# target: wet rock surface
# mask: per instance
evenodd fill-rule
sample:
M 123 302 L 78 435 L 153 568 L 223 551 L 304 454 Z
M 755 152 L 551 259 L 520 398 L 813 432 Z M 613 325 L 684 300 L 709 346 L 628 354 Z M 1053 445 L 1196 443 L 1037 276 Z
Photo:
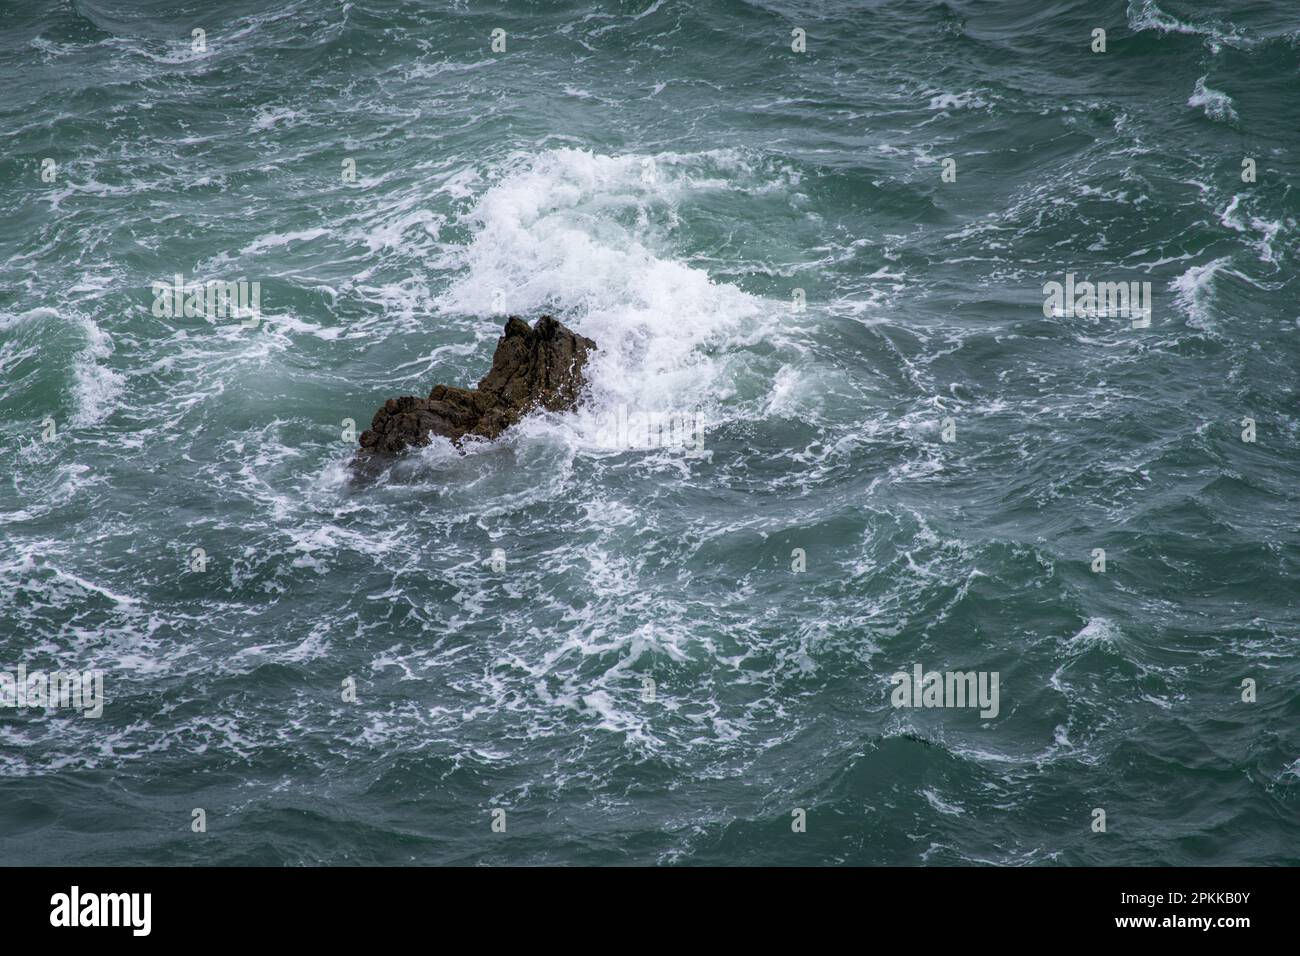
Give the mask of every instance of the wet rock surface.
M 436 384 L 427 398 L 408 396 L 390 399 L 376 413 L 369 428 L 362 435 L 354 466 L 373 463 L 413 446 L 427 445 L 434 435 L 459 443 L 469 436 L 492 440 L 533 410 L 563 411 L 576 409 L 586 384 L 583 372 L 589 353 L 597 347 L 593 341 L 574 332 L 547 314 L 530 327 L 521 317 L 509 317 L 495 350 L 491 369 L 473 389 Z

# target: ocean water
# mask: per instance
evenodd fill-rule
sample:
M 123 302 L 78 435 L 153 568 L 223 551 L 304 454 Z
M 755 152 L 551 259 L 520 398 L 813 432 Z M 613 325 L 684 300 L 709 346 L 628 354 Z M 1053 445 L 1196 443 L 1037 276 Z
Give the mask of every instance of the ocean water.
M 0 864 L 1300 864 L 1300 322 L 1296 229 L 1300 199 L 1300 9 L 1287 0 L 1211 4 L 1180 0 L 475 3 L 99 0 L 3 2 L 0 22 L 0 671 L 102 670 L 102 717 L 62 708 L 0 708 Z M 347 480 L 354 435 L 386 398 L 480 378 L 506 315 L 548 312 L 597 341 L 588 404 L 576 415 L 536 415 L 494 444 L 419 449 L 364 488 Z M 915 668 L 997 675 L 999 710 L 894 707 L 891 674 Z M 259 282 L 258 322 L 156 313 L 154 282 Z M 1150 323 L 1044 309 L 1045 283 L 1150 282 Z M 619 409 L 704 420 L 703 448 L 613 447 L 601 438 Z

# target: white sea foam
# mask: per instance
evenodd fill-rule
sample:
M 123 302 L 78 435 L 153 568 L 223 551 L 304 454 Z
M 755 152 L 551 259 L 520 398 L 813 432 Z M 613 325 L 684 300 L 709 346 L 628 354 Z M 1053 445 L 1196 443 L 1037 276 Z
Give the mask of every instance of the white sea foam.
M 1228 257 L 1221 257 L 1203 265 L 1190 267 L 1168 285 L 1175 295 L 1175 304 L 1187 317 L 1189 325 L 1203 330 L 1211 328 L 1213 324 L 1209 314 L 1209 310 L 1213 297 L 1213 286 L 1215 277 L 1228 261 Z
M 690 192 L 729 188 L 728 180 L 716 178 L 716 166 L 736 165 L 727 154 L 606 156 L 565 147 L 518 163 L 482 195 L 466 218 L 475 235 L 469 245 L 450 250 L 445 264 L 462 271 L 438 305 L 444 313 L 479 315 L 499 322 L 494 304 L 506 313 L 533 315 L 549 310 L 600 345 L 589 368 L 594 402 L 591 409 L 566 421 L 582 436 L 582 445 L 595 440 L 599 413 L 622 404 L 637 410 L 679 410 L 712 405 L 731 396 L 732 365 L 741 349 L 764 338 L 770 330 L 776 307 L 667 254 L 677 203 Z M 697 175 L 704 164 L 715 174 L 709 178 Z
M 1084 626 L 1075 634 L 1064 642 L 1066 647 L 1070 652 L 1080 652 L 1099 647 L 1117 648 L 1122 636 L 1120 630 L 1113 622 L 1105 618 L 1095 617 L 1088 619 Z
M 1260 260 L 1273 265 L 1277 262 L 1273 242 L 1280 232 L 1283 224 L 1280 220 L 1266 220 L 1260 217 L 1244 214 L 1240 211 L 1241 195 L 1236 194 L 1220 216 L 1219 221 L 1225 227 L 1244 234 L 1254 231 L 1260 234 L 1260 238 L 1250 243 L 1259 253 Z
M 73 391 L 76 407 L 73 419 L 74 425 L 85 426 L 99 423 L 108 417 L 115 409 L 124 386 L 124 379 L 121 374 L 99 363 L 114 352 L 111 338 L 89 319 L 80 319 L 79 323 L 87 338 L 87 347 L 78 355 L 75 366 L 75 385 Z
M 263 130 L 270 129 L 278 124 L 283 123 L 287 126 L 295 125 L 302 117 L 302 113 L 286 108 L 275 108 L 260 111 L 256 117 L 253 124 L 255 129 Z
M 295 242 L 309 242 L 322 237 L 330 235 L 330 230 L 318 227 L 308 229 L 292 231 L 285 233 L 271 233 L 261 236 L 241 250 L 240 255 L 247 256 L 256 255 L 278 247 L 286 246 Z
M 1182 21 L 1160 9 L 1154 0 L 1130 0 L 1127 15 L 1129 28 L 1135 32 L 1151 30 L 1161 33 L 1203 37 L 1212 52 L 1218 52 L 1222 44 L 1242 48 L 1253 46 L 1256 41 L 1246 37 L 1236 27 L 1225 30 L 1216 25 L 1200 25 Z
M 943 92 L 931 96 L 928 106 L 932 110 L 952 110 L 985 108 L 989 105 L 987 101 L 974 91 L 968 90 L 955 94 Z
M 959 804 L 943 800 L 934 789 L 924 789 L 921 792 L 931 807 L 941 814 L 952 816 L 964 815 L 965 811 Z
M 1186 104 L 1191 107 L 1201 107 L 1208 118 L 1221 122 L 1236 122 L 1238 117 L 1230 97 L 1225 93 L 1207 87 L 1205 83 L 1207 76 L 1202 76 L 1197 80 L 1192 94 Z
M 76 356 L 73 363 L 71 391 L 74 399 L 74 408 L 71 423 L 77 426 L 93 425 L 105 420 L 116 408 L 125 383 L 123 375 L 100 363 L 111 356 L 114 350 L 112 339 L 91 319 L 64 311 L 42 307 L 15 314 L 0 314 L 0 332 L 6 332 L 29 323 L 57 322 L 72 328 L 84 338 L 85 346 Z

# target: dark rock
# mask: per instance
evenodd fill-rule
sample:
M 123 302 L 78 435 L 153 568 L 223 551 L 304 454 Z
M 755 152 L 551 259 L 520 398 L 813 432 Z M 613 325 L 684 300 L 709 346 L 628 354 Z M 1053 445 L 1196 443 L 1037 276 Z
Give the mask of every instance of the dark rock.
M 576 409 L 586 383 L 582 372 L 590 352 L 597 346 L 548 315 L 540 318 L 532 329 L 519 317 L 510 317 L 496 346 L 491 369 L 474 390 L 437 384 L 427 398 L 405 396 L 388 400 L 373 418 L 370 429 L 361 434 L 357 463 L 366 463 L 377 456 L 392 455 L 408 447 L 428 444 L 434 434 L 458 444 L 468 437 L 493 439 L 535 409 L 558 411 Z

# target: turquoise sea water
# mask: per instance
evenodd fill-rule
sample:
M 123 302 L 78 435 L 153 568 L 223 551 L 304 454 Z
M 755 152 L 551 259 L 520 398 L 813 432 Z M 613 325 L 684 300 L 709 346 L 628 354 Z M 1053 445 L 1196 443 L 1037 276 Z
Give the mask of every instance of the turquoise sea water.
M 1285 0 L 1227 5 L 1178 1 L 413 3 L 394 0 L 193 2 L 0 2 L 0 670 L 102 669 L 107 704 L 98 720 L 61 709 L 0 709 L 0 863 L 203 864 L 1294 864 L 1300 862 L 1300 421 L 1296 219 L 1300 212 L 1300 10 Z M 463 456 L 441 443 L 406 457 L 373 487 L 348 483 L 349 438 L 386 398 L 475 381 L 486 371 L 505 315 L 550 312 L 598 342 L 588 405 L 578 415 L 538 417 Z M 998 674 L 1000 713 L 892 707 L 890 675 L 916 666 Z M 261 321 L 155 315 L 153 282 L 258 281 Z M 1044 314 L 1044 283 L 1151 282 L 1150 328 L 1120 318 Z M 600 429 L 617 410 L 703 415 L 705 451 L 605 447 Z

